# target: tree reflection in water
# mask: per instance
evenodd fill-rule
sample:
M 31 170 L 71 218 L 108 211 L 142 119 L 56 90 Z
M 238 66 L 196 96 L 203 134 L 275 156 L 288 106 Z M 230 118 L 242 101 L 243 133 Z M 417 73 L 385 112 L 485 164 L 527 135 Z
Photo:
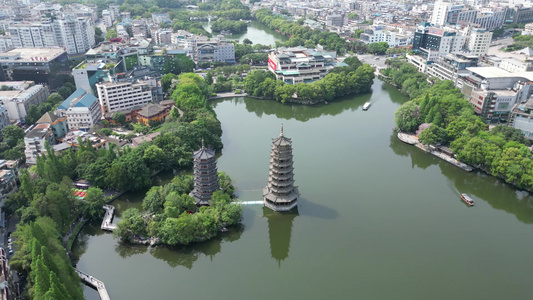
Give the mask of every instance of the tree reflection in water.
M 150 247 L 150 252 L 155 258 L 163 260 L 169 264 L 172 267 L 182 266 L 191 269 L 194 263 L 199 259 L 202 254 L 212 259 L 221 251 L 223 242 L 233 242 L 239 240 L 245 228 L 242 224 L 235 226 L 229 227 L 227 232 L 221 233 L 216 237 L 210 240 L 189 245 L 183 246 L 169 246 L 161 245 Z

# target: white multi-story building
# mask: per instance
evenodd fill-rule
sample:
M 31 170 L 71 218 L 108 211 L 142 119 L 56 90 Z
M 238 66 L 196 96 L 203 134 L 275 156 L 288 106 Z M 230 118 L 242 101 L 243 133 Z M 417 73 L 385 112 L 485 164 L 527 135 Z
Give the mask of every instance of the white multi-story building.
M 94 23 L 92 18 L 84 17 L 74 17 L 66 16 L 65 18 L 52 21 L 29 23 L 14 23 L 9 26 L 9 30 L 13 46 L 16 48 L 40 48 L 65 47 L 67 54 L 71 54 L 84 53 L 95 45 L 94 28 Z
M 334 58 L 331 53 L 319 52 L 312 49 L 308 49 L 301 47 L 297 47 L 295 48 L 280 48 L 270 53 L 268 57 L 268 70 L 272 72 L 276 77 L 277 80 L 281 80 L 285 83 L 289 84 L 308 83 L 319 80 L 325 77 L 334 65 Z
M 434 9 L 432 15 L 430 19 L 430 23 L 434 24 L 436 26 L 442 26 L 446 23 L 448 14 L 448 10 L 452 5 L 452 3 L 443 1 L 441 0 L 437 0 L 434 5 Z
M 14 23 L 9 26 L 9 30 L 13 45 L 16 48 L 51 48 L 55 46 L 59 46 L 59 42 L 56 38 L 53 22 L 37 22 L 35 23 Z
M 6 106 L 9 118 L 10 119 L 15 121 L 24 120 L 30 105 L 38 105 L 46 100 L 50 93 L 48 87 L 40 84 L 35 85 L 35 83 L 30 81 L 7 81 L 5 82 L 0 82 L 0 86 L 6 86 L 9 90 L 0 91 L 0 102 Z
M 29 164 L 35 164 L 37 156 L 41 155 L 42 153 L 46 153 L 45 144 L 47 141 L 53 146 L 54 142 L 53 136 L 50 124 L 46 124 L 37 124 L 32 130 L 28 132 L 24 138 L 26 163 Z
M 193 52 L 193 59 L 196 63 L 205 62 L 215 62 L 215 61 L 231 63 L 235 62 L 235 52 L 233 43 L 227 43 L 225 38 L 221 36 L 216 37 L 209 40 L 205 37 L 196 37 L 188 40 L 188 44 L 186 48 L 192 46 Z
M 97 21 L 98 19 L 98 9 L 96 5 L 91 6 L 89 5 L 84 5 L 77 3 L 73 3 L 66 6 L 65 5 L 64 11 L 64 15 L 70 15 L 74 17 L 89 17 L 93 19 L 93 21 Z
M 78 88 L 75 92 L 68 97 L 65 101 L 61 103 L 55 112 L 58 117 L 67 117 L 67 125 L 69 130 L 77 130 L 88 131 L 90 128 L 101 120 L 102 115 L 98 99 L 91 94 L 86 92 L 84 89 Z
M 488 122 L 495 122 L 508 117 L 514 105 L 518 103 L 523 103 L 533 95 L 533 72 L 520 72 L 512 73 L 497 67 L 472 67 L 466 69 L 471 73 L 463 78 L 463 93 L 470 97 L 470 103 L 474 108 L 475 112 Z
M 474 28 L 470 32 L 467 48 L 472 54 L 479 56 L 485 56 L 488 52 L 492 37 L 492 32 L 485 29 Z
M 0 36 L 0 52 L 4 52 L 7 51 L 14 49 L 13 43 L 10 36 Z
M 113 25 L 113 20 L 111 12 L 108 10 L 103 10 L 102 13 L 102 18 L 103 24 L 107 27 L 112 27 Z
M 326 18 L 326 24 L 327 26 L 342 27 L 344 23 L 344 17 L 341 15 L 336 14 L 334 15 L 328 15 Z
M 497 66 L 507 71 L 512 73 L 533 71 L 533 65 L 531 62 L 523 61 L 519 60 L 515 58 L 502 58 Z
M 117 20 L 120 16 L 120 5 L 109 5 L 108 8 L 108 10 L 110 13 L 113 21 Z
M 96 84 L 97 91 L 101 109 L 102 115 L 104 115 L 109 112 L 116 112 L 130 109 L 137 106 L 143 106 L 153 101 L 152 90 L 148 82 L 136 82 L 138 83 L 124 82 L 117 83 L 109 82 L 105 82 L 103 83 Z
M 412 42 L 412 35 L 401 34 L 397 32 L 393 31 L 384 30 L 382 26 L 375 26 L 371 29 L 366 29 L 364 33 L 361 33 L 360 40 L 366 44 L 381 42 L 388 42 L 389 47 L 393 48 L 398 47 L 404 47 L 410 45 Z
M 153 40 L 155 44 L 160 45 L 171 44 L 172 42 L 172 30 L 165 29 L 159 28 L 153 28 L 151 32 L 152 40 Z

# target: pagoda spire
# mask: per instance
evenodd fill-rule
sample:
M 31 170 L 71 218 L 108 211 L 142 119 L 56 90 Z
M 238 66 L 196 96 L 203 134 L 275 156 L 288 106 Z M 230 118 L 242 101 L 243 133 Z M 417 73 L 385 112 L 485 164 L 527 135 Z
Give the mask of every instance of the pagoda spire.
M 280 136 L 283 136 L 283 123 L 281 123 L 281 129 Z
M 205 149 L 204 143 L 204 139 L 203 136 L 201 142 L 202 146 L 201 149 Z

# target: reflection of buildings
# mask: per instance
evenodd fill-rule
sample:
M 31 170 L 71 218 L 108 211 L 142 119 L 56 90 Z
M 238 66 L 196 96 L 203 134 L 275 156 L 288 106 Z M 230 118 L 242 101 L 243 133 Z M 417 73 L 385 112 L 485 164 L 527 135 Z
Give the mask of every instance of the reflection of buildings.
M 299 195 L 298 187 L 294 187 L 293 171 L 293 167 L 291 139 L 284 136 L 283 133 L 283 126 L 282 124 L 280 136 L 274 139 L 272 145 L 268 183 L 266 187 L 263 190 L 264 205 L 269 208 L 276 211 L 288 211 L 297 206 L 297 199 Z
M 269 236 L 271 252 L 272 258 L 276 259 L 279 263 L 287 258 L 289 253 L 293 219 L 299 215 L 297 206 L 289 212 L 283 213 L 274 212 L 263 206 L 263 217 L 267 218 L 268 222 Z

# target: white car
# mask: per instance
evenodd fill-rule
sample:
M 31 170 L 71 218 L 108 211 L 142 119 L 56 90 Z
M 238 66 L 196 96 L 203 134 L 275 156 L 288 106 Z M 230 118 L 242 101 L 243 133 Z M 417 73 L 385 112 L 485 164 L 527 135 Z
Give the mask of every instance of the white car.
M 12 240 L 10 236 L 8 239 L 8 243 L 12 243 Z
M 11 254 L 13 254 L 13 250 L 11 249 L 9 249 L 8 253 Z

